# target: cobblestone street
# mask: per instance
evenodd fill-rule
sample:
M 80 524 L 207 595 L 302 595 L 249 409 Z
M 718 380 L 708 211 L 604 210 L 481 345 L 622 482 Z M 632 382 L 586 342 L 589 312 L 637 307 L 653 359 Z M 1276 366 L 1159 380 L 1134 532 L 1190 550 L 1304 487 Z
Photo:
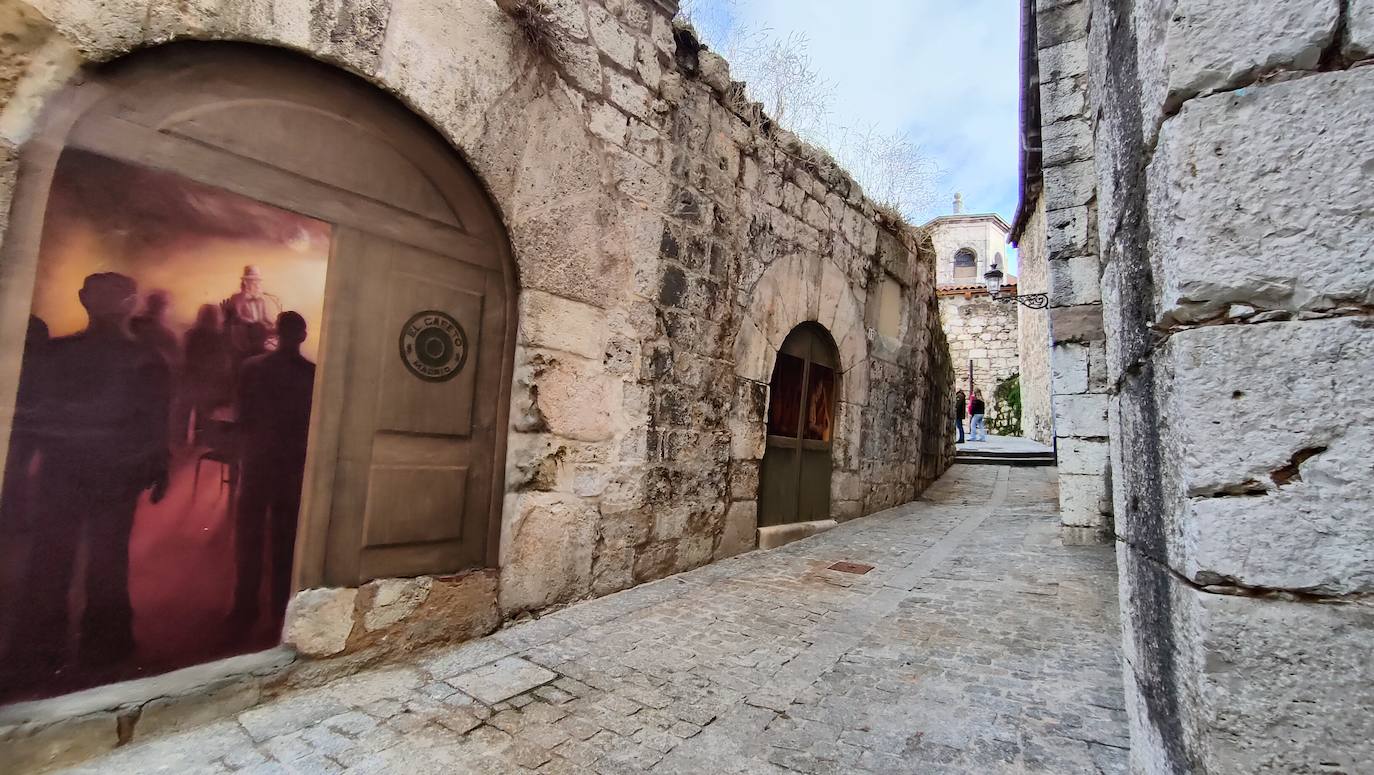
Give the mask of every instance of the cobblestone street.
M 1059 544 L 1052 468 L 955 467 L 920 500 L 774 551 L 753 553 L 509 627 L 485 639 L 429 654 L 415 665 L 387 667 L 284 697 L 221 722 L 121 749 L 71 772 L 92 773 L 501 773 L 782 773 L 1124 773 L 1127 737 L 1119 671 L 1115 568 L 1111 547 L 1064 547 Z M 837 560 L 873 565 L 867 575 L 828 570 Z

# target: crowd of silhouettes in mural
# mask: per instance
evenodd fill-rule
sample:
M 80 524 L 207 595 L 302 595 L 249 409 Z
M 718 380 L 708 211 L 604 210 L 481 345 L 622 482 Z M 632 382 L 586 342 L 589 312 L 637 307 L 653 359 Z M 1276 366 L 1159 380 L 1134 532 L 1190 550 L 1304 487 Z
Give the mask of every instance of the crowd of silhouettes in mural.
M 300 353 L 308 334 L 306 319 L 295 311 L 279 311 L 275 298 L 263 293 L 260 272 L 246 266 L 239 291 L 219 304 L 201 305 L 193 326 L 180 337 L 166 321 L 174 300 L 166 291 L 153 290 L 141 296 L 135 279 L 113 271 L 89 274 L 77 294 L 89 320 L 84 329 L 70 336 L 50 337 L 44 320 L 31 317 L 24 352 L 0 510 L 4 534 L 27 533 L 31 556 L 21 583 L 22 637 L 10 637 L 6 662 L 13 673 L 39 680 L 65 670 L 97 675 L 124 667 L 136 652 L 130 589 L 130 540 L 140 499 L 155 504 L 165 498 L 174 466 L 211 453 L 226 472 L 236 571 L 229 626 L 248 628 L 261 620 L 264 591 L 277 618 L 286 607 L 305 460 L 315 365 Z M 76 581 L 82 580 L 79 611 L 69 604 Z M 84 580 L 78 572 L 84 550 Z

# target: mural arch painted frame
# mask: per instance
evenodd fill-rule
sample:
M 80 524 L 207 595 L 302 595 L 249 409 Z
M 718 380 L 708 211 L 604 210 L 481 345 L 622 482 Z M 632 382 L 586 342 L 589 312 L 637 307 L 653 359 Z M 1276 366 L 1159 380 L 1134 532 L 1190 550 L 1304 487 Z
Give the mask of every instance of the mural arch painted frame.
M 120 210 L 124 228 L 86 231 L 121 236 L 119 249 L 94 250 L 101 269 L 183 260 L 176 271 L 162 271 L 157 282 L 224 277 L 226 260 L 299 248 L 321 260 L 318 311 L 306 324 L 306 350 L 318 362 L 305 408 L 308 423 L 289 589 L 356 585 L 372 578 L 446 573 L 497 565 L 518 285 L 505 228 L 480 182 L 439 134 L 385 93 L 341 71 L 285 51 L 239 44 L 178 43 L 132 55 L 92 74 L 51 100 L 37 134 L 20 151 L 21 170 L 0 262 L 0 397 L 0 434 L 11 439 L 0 451 L 0 464 L 16 449 L 15 411 L 31 314 L 50 279 L 47 234 L 61 218 L 50 208 L 82 170 L 104 168 L 106 181 L 127 172 L 122 196 L 69 208 L 90 217 L 103 208 Z M 208 465 L 222 476 L 196 471 L 191 506 L 210 497 L 203 490 L 228 490 L 224 521 L 242 520 L 245 477 L 250 421 L 235 425 L 243 398 L 236 393 L 226 412 L 233 464 L 207 458 L 200 412 L 194 411 L 183 458 L 172 450 L 168 492 L 177 493 L 184 466 Z M 437 333 L 463 343 L 463 357 L 432 363 L 446 379 L 419 380 L 404 351 L 406 321 L 422 311 L 441 311 L 446 322 Z M 149 198 L 206 225 L 214 234 L 165 235 L 131 222 L 125 210 L 154 210 Z M 83 685 L 120 680 L 230 655 L 206 653 L 190 661 L 97 671 Z M 306 236 L 269 239 L 218 227 L 236 220 L 286 223 Z M 271 317 L 264 355 L 290 350 L 295 323 Z M 77 657 L 83 615 L 72 610 L 62 643 L 46 644 Z M 240 290 L 256 283 L 268 287 L 284 278 L 243 262 Z M 25 539 L 6 541 L 0 524 L 0 559 L 8 560 Z M 177 288 L 187 298 L 218 292 L 188 282 Z M 436 357 L 443 355 L 431 329 L 421 337 Z M 154 487 L 140 489 L 138 510 L 150 506 Z M 80 284 L 66 277 L 63 293 L 75 299 Z M 173 387 L 181 390 L 180 367 L 168 370 Z M 194 545 L 172 541 L 164 555 Z M 133 540 L 147 522 L 138 511 Z M 82 294 L 91 329 L 97 318 Z M 30 504 L 11 495 L 7 480 L 5 502 Z M 44 456 L 38 454 L 31 469 L 42 473 Z

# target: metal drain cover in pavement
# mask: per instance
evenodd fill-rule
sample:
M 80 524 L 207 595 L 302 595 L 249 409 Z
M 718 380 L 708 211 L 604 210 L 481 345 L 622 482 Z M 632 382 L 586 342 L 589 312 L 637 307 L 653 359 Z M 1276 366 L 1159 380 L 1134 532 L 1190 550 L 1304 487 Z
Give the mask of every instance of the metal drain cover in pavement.
M 873 570 L 875 566 L 865 564 L 843 561 L 834 563 L 827 569 L 848 573 L 861 575 Z

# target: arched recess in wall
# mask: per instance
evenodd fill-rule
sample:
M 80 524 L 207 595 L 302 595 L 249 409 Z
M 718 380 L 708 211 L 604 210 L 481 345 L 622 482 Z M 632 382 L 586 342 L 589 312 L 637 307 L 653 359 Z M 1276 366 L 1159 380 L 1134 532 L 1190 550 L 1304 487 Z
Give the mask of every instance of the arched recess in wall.
M 349 75 L 284 52 L 257 47 L 197 42 L 142 52 L 88 76 L 52 101 L 37 135 L 22 149 L 21 174 L 3 257 L 0 395 L 15 397 L 1 507 L 9 571 L 1 575 L 0 649 L 31 672 L 49 694 L 266 647 L 276 642 L 289 592 L 315 586 L 352 586 L 372 578 L 444 573 L 496 565 L 515 324 L 516 275 L 504 229 L 480 182 L 441 137 L 393 99 Z M 67 591 L 82 583 L 85 613 L 66 610 Z M 75 578 L 76 551 L 87 544 L 85 583 Z M 64 655 L 69 631 L 78 645 Z
M 793 329 L 779 348 L 770 381 L 766 425 L 766 447 L 761 466 L 758 523 L 762 527 L 831 519 L 831 485 L 837 397 L 839 393 L 840 363 L 838 349 L 829 332 L 817 323 L 807 321 Z
M 977 276 L 977 256 L 971 249 L 965 248 L 959 250 L 955 255 L 953 261 L 953 277 L 957 279 L 975 279 Z

